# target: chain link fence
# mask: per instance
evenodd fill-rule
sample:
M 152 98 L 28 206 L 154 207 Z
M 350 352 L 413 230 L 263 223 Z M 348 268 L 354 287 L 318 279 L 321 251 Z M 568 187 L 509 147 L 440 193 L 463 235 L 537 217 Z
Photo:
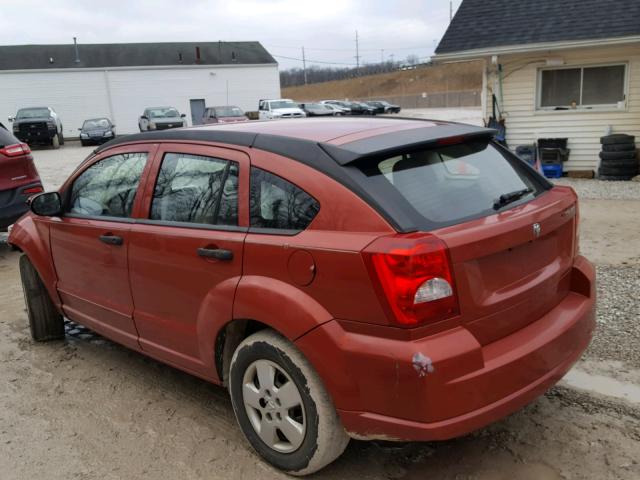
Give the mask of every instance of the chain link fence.
M 456 91 L 416 94 L 407 95 L 385 96 L 372 96 L 368 98 L 357 99 L 362 101 L 377 100 L 384 100 L 390 103 L 399 105 L 400 107 L 408 109 L 415 108 L 442 108 L 465 107 L 477 107 L 481 106 L 481 92 L 478 90 L 471 90 L 467 91 Z

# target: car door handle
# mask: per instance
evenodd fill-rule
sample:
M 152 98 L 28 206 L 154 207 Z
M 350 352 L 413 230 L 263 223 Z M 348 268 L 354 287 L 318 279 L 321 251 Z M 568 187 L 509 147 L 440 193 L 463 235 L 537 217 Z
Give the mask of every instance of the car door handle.
M 220 260 L 229 261 L 233 259 L 233 253 L 231 250 L 221 249 L 199 248 L 198 247 L 197 252 L 198 256 Z
M 122 237 L 113 235 L 106 234 L 104 235 L 99 236 L 99 240 L 104 243 L 110 245 L 114 245 L 119 246 L 123 244 L 123 239 Z

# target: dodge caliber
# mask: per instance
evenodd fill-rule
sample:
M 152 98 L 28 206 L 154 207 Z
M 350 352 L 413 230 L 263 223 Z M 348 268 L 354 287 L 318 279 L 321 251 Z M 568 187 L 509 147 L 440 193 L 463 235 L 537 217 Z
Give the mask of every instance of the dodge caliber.
M 525 406 L 557 382 L 571 367 L 590 342 L 594 327 L 594 268 L 578 251 L 578 201 L 571 187 L 554 186 L 493 140 L 494 130 L 433 121 L 345 117 L 243 123 L 144 133 L 116 139 L 96 149 L 56 192 L 42 193 L 31 200 L 31 212 L 15 223 L 8 241 L 22 252 L 20 267 L 32 337 L 38 341 L 63 338 L 65 317 L 141 353 L 228 388 L 239 427 L 254 450 L 269 463 L 291 474 L 304 475 L 318 470 L 340 456 L 351 438 L 408 441 L 445 440 L 479 429 Z

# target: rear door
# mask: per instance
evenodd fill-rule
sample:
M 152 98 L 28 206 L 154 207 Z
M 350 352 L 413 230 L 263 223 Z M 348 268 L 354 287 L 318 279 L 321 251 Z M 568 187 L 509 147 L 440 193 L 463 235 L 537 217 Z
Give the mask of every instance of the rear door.
M 249 159 L 244 153 L 230 149 L 182 144 L 163 144 L 158 152 L 154 164 L 154 178 L 147 186 L 142 217 L 131 228 L 129 263 L 132 293 L 136 308 L 134 315 L 142 349 L 155 357 L 202 375 L 211 376 L 213 369 L 213 332 L 207 330 L 216 318 L 230 319 L 232 315 L 233 296 L 242 272 L 243 251 L 248 221 L 247 192 Z
M 132 319 L 133 307 L 127 262 L 132 220 L 143 184 L 148 159 L 152 156 L 153 146 L 143 145 L 126 147 L 108 151 L 94 159 L 77 173 L 64 187 L 64 214 L 50 225 L 50 236 L 52 255 L 58 280 L 57 288 L 63 304 L 63 310 L 69 318 L 85 325 L 108 337 L 132 348 L 138 348 L 137 333 Z

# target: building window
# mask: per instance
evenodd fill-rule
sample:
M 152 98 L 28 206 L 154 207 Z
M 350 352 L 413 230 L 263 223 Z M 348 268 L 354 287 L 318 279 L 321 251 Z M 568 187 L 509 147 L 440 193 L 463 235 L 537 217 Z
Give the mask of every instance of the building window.
M 619 103 L 626 99 L 626 64 L 586 67 L 576 67 L 553 69 L 545 69 L 540 71 L 539 80 L 539 95 L 538 108 L 549 110 L 562 110 L 574 108 L 617 107 Z

